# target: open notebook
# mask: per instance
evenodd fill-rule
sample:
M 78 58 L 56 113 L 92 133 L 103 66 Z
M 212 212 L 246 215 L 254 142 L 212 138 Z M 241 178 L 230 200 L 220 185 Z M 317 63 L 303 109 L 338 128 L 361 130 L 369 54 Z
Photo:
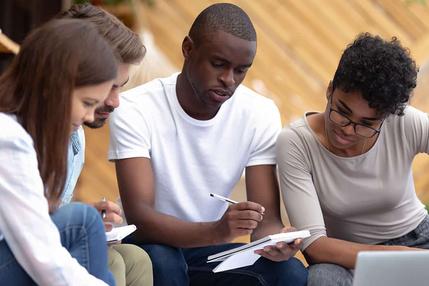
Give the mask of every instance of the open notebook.
M 111 231 L 107 232 L 106 233 L 106 238 L 107 242 L 113 242 L 122 240 L 124 238 L 135 231 L 136 230 L 136 226 L 133 224 L 129 225 L 127 225 L 118 227 L 114 227 Z
M 219 272 L 237 268 L 252 265 L 261 257 L 253 251 L 261 249 L 269 245 L 273 245 L 278 242 L 282 242 L 291 243 L 296 239 L 309 237 L 311 233 L 307 230 L 301 230 L 303 231 L 288 232 L 269 235 L 265 237 L 260 239 L 236 248 L 208 256 L 207 263 L 216 262 L 222 261 L 217 267 L 213 269 L 213 272 Z

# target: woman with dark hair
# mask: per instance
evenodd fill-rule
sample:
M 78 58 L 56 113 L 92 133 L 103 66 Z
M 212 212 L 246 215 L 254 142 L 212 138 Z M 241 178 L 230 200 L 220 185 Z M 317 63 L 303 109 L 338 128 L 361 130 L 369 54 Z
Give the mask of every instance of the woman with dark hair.
M 310 229 L 311 237 L 304 239 L 303 250 L 310 265 L 309 270 L 308 285 L 352 285 L 353 273 L 358 252 L 376 250 L 411 250 L 417 248 L 429 249 L 429 216 L 423 205 L 416 196 L 412 173 L 412 161 L 418 153 L 429 153 L 429 119 L 427 114 L 408 105 L 410 97 L 416 85 L 417 68 L 409 53 L 395 37 L 389 40 L 368 34 L 361 34 L 344 51 L 333 79 L 326 92 L 326 108 L 323 113 L 310 112 L 283 130 L 277 141 L 277 151 L 281 188 L 290 222 L 298 229 Z
M 94 110 L 108 95 L 117 71 L 114 55 L 110 47 L 91 25 L 79 20 L 54 20 L 33 31 L 24 41 L 20 52 L 0 79 L 0 285 L 26 285 L 35 283 L 41 285 L 114 285 L 113 278 L 107 268 L 107 248 L 102 220 L 94 208 L 80 204 L 73 204 L 57 209 L 66 176 L 67 147 L 70 134 L 84 122 L 94 120 Z

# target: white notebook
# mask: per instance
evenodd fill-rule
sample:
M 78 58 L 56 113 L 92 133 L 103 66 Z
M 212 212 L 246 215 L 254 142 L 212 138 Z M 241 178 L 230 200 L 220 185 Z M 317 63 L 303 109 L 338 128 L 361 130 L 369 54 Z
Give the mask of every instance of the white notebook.
M 106 233 L 106 238 L 107 242 L 121 241 L 119 240 L 121 240 L 132 233 L 136 230 L 136 226 L 133 224 L 129 225 L 127 225 L 119 227 L 114 227 L 111 231 L 107 232 Z
M 293 242 L 296 239 L 309 237 L 311 233 L 307 230 L 300 231 L 290 232 L 281 233 L 270 235 L 260 239 L 236 248 L 208 256 L 207 263 L 216 262 L 222 261 L 217 267 L 213 269 L 213 272 L 220 272 L 237 268 L 252 265 L 260 258 L 260 255 L 254 253 L 255 250 L 262 249 L 266 246 L 275 244 L 282 241 L 289 243 Z

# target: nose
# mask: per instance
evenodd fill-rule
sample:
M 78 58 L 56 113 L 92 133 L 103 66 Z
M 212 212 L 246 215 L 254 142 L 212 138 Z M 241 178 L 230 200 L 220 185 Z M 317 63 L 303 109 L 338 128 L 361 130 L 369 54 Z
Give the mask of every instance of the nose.
M 351 122 L 349 122 L 351 123 L 347 125 L 342 127 L 343 132 L 347 135 L 355 135 L 355 123 Z
M 93 122 L 95 117 L 94 118 L 95 109 L 92 109 L 86 113 L 84 117 L 84 120 L 82 121 L 87 122 Z
M 235 85 L 234 72 L 234 70 L 232 69 L 226 69 L 220 74 L 219 78 L 222 83 L 227 87 L 230 87 Z
M 117 108 L 119 105 L 119 92 L 116 88 L 115 90 L 111 90 L 107 98 L 105 99 L 104 103 L 105 105 L 113 108 Z

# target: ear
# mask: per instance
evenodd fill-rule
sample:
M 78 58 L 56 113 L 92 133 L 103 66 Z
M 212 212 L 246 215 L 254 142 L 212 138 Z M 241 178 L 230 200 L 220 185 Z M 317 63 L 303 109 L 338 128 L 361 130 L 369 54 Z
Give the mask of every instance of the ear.
M 188 59 L 190 56 L 191 55 L 194 44 L 192 40 L 189 36 L 186 36 L 183 41 L 182 44 L 182 53 L 185 59 Z
M 328 87 L 326 91 L 326 97 L 328 101 L 333 92 L 333 88 L 332 79 L 329 83 Z

